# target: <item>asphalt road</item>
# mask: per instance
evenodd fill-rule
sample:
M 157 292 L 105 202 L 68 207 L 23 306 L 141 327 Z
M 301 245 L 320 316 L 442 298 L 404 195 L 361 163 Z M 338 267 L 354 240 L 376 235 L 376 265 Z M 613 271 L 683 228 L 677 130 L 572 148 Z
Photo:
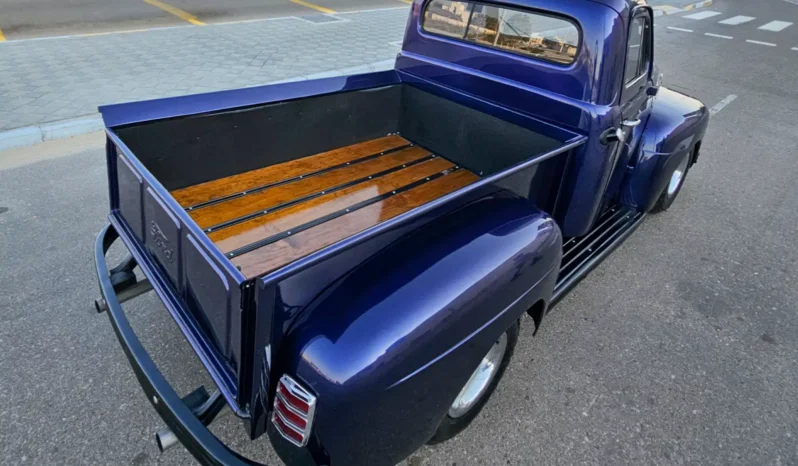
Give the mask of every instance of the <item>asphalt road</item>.
M 446 444 L 423 448 L 406 461 L 408 465 L 596 464 L 601 465 L 798 465 L 798 350 L 797 281 L 798 175 L 798 95 L 794 83 L 798 68 L 798 24 L 777 32 L 757 29 L 772 20 L 798 22 L 798 6 L 777 0 L 752 3 L 728 0 L 707 9 L 721 14 L 700 20 L 680 16 L 657 18 L 656 55 L 667 85 L 702 99 L 709 105 L 731 102 L 713 117 L 699 164 L 692 169 L 678 200 L 668 212 L 647 218 L 637 232 L 551 312 L 537 336 L 523 330 L 514 358 L 497 392 L 470 429 Z M 105 316 L 95 315 L 90 306 L 98 291 L 92 265 L 92 243 L 108 208 L 102 140 L 85 137 L 0 154 L 0 464 L 188 464 L 191 458 L 180 448 L 160 456 L 151 435 L 162 425 L 139 388 Z M 185 341 L 156 298 L 148 295 L 127 305 L 132 324 L 171 382 L 184 393 L 208 379 Z M 234 417 L 215 423 L 213 431 L 243 453 L 273 463 L 277 461 L 265 438 L 250 443 Z M 735 15 L 756 18 L 735 26 L 717 23 Z
M 203 24 L 286 16 L 296 16 L 404 6 L 403 0 L 309 0 L 295 3 L 290 0 L 65 0 L 0 0 L 0 29 L 8 40 L 78 34 L 86 34 L 194 24 Z

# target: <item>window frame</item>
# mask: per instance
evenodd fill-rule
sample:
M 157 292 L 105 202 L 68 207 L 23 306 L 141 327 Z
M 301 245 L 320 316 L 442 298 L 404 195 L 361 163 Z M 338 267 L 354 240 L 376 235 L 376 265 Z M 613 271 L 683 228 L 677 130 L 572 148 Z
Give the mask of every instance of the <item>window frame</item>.
M 579 22 L 568 16 L 538 9 L 513 6 L 505 4 L 485 1 L 465 0 L 450 0 L 469 4 L 469 17 L 462 37 L 449 36 L 426 29 L 424 25 L 426 14 L 430 6 L 435 0 L 426 0 L 422 7 L 418 28 L 421 34 L 453 41 L 495 52 L 504 53 L 516 57 L 520 57 L 563 68 L 573 67 L 577 62 L 580 56 L 583 43 L 583 32 Z M 480 5 L 536 15 L 565 21 L 575 28 L 578 38 L 576 46 L 576 52 L 570 63 L 561 63 L 536 56 L 514 51 L 510 49 L 495 47 L 466 39 L 474 10 L 476 5 Z
M 630 28 L 627 34 L 625 45 L 626 55 L 624 63 L 623 83 L 624 91 L 628 90 L 634 86 L 639 85 L 639 81 L 644 78 L 650 76 L 653 59 L 653 22 L 650 14 L 644 11 L 634 15 L 630 22 Z M 642 18 L 649 26 L 645 29 L 642 37 L 639 57 L 645 57 L 645 69 L 642 69 L 644 62 L 640 60 L 637 67 L 637 73 L 633 79 L 626 81 L 626 65 L 629 58 L 629 42 L 631 38 L 631 26 Z

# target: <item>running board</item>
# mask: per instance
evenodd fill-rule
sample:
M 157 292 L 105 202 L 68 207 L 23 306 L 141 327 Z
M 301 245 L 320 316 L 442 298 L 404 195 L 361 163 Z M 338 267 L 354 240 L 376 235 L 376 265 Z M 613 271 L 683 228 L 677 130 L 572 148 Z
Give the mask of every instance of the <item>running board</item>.
M 582 279 L 586 276 L 596 267 L 639 226 L 646 215 L 630 208 L 618 206 L 610 209 L 601 216 L 592 230 L 584 236 L 568 239 L 563 245 L 563 253 L 560 270 L 551 302 L 549 308 L 553 307 L 561 299 Z

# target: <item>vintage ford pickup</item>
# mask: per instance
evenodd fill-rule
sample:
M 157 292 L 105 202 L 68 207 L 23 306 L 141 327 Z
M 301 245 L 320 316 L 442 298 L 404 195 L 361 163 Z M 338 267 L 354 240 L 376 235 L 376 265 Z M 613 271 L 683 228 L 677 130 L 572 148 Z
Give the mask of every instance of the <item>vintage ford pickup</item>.
M 547 311 L 635 230 L 647 213 L 669 209 L 698 155 L 710 116 L 701 102 L 662 87 L 654 62 L 653 11 L 628 0 L 508 0 L 503 2 L 415 0 L 394 70 L 102 107 L 106 127 L 110 207 L 109 223 L 97 239 L 95 257 L 102 296 L 94 306 L 106 313 L 149 401 L 167 425 L 155 435 L 162 450 L 180 442 L 202 464 L 256 464 L 220 442 L 206 427 L 224 410 L 239 416 L 253 441 L 265 434 L 287 464 L 346 465 L 393 465 L 423 445 L 451 439 L 474 419 L 493 392 L 513 354 L 522 315 L 528 312 L 537 331 Z M 203 386 L 180 398 L 139 342 L 120 304 L 153 289 L 188 340 L 217 387 L 211 394 Z M 106 265 L 106 252 L 120 238 L 131 255 L 116 267 Z

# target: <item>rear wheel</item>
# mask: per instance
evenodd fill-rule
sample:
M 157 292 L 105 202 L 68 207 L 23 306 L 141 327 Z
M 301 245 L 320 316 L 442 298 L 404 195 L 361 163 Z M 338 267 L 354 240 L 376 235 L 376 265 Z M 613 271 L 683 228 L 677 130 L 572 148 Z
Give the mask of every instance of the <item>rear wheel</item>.
M 519 323 L 517 322 L 501 335 L 481 361 L 452 404 L 437 430 L 428 443 L 433 444 L 440 443 L 453 437 L 465 429 L 477 416 L 496 388 L 512 356 L 519 335 Z
M 690 166 L 690 160 L 692 160 L 693 155 L 692 151 L 677 167 L 673 172 L 666 187 L 661 194 L 651 211 L 653 214 L 667 210 L 672 205 L 679 193 L 683 185 Z

